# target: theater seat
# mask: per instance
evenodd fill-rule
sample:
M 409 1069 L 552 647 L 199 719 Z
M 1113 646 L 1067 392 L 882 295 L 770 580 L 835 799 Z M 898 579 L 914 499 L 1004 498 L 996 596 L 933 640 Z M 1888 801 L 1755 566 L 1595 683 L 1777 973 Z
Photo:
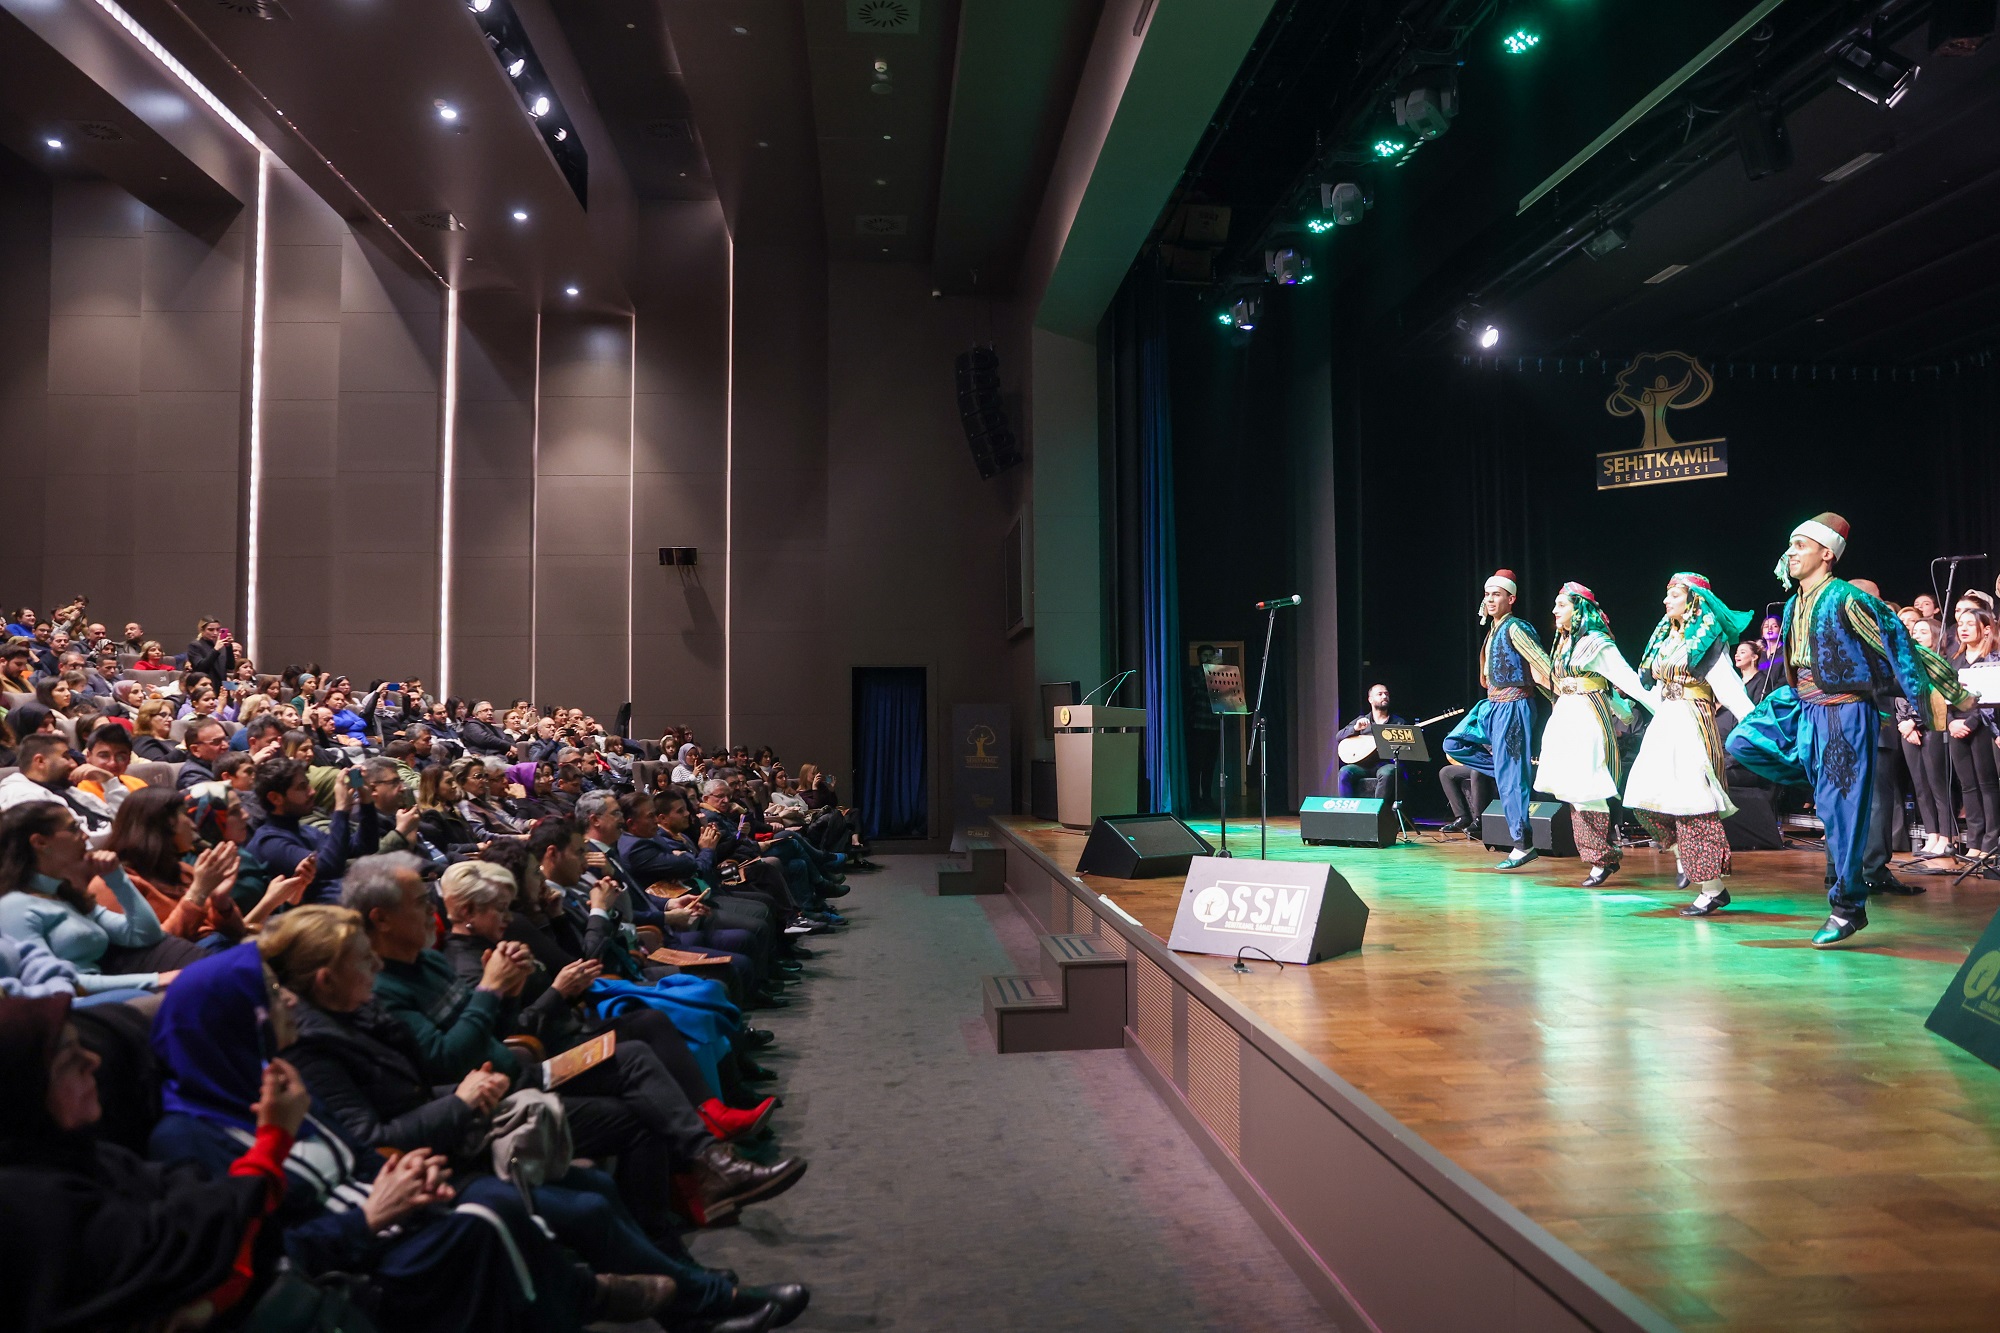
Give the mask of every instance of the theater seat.
M 182 763 L 144 760 L 134 760 L 127 769 L 128 775 L 152 787 L 172 789 L 176 786 Z

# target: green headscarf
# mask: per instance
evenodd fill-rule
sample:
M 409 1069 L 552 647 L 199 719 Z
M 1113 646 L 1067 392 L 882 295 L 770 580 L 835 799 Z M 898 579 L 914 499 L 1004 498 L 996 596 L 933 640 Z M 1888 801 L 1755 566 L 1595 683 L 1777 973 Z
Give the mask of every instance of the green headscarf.
M 1714 594 L 1706 577 L 1696 573 L 1680 572 L 1671 576 L 1669 583 L 1683 586 L 1691 603 L 1682 633 L 1687 645 L 1687 663 L 1691 669 L 1701 662 L 1716 641 L 1732 644 L 1741 636 L 1752 618 L 1752 613 L 1732 611 Z M 1671 617 L 1663 616 L 1650 637 L 1640 664 L 1640 672 L 1649 674 L 1659 648 L 1673 627 Z

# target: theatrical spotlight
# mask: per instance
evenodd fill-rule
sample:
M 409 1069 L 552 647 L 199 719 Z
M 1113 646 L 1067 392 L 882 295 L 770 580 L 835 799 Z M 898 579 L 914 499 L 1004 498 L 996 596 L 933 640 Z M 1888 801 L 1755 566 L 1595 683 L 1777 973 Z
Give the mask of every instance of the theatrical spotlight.
M 1409 130 L 1422 142 L 1438 138 L 1448 130 L 1450 122 L 1459 112 L 1459 101 L 1455 78 L 1450 77 L 1448 71 L 1434 71 L 1439 77 L 1428 83 L 1408 87 L 1392 99 L 1392 105 L 1398 125 Z
M 1491 350 L 1497 346 L 1501 337 L 1499 328 L 1485 319 L 1478 306 L 1468 306 L 1461 309 L 1454 317 L 1454 327 L 1471 338 L 1481 350 Z
M 1350 226 L 1360 221 L 1368 209 L 1372 207 L 1373 201 L 1360 185 L 1350 182 L 1322 183 L 1320 187 L 1321 209 L 1323 215 L 1339 226 Z
M 1254 294 L 1237 297 L 1232 301 L 1225 293 L 1226 304 L 1217 312 L 1216 319 L 1219 324 L 1235 332 L 1246 333 L 1253 331 L 1261 314 L 1262 298 Z
M 1864 33 L 1842 41 L 1830 53 L 1836 80 L 1842 86 L 1877 105 L 1894 108 L 1906 95 L 1918 77 L 1919 67 L 1898 55 L 1891 49 Z
M 1311 258 L 1293 247 L 1265 251 L 1265 269 L 1268 275 L 1281 286 L 1292 286 L 1310 283 L 1313 279 Z

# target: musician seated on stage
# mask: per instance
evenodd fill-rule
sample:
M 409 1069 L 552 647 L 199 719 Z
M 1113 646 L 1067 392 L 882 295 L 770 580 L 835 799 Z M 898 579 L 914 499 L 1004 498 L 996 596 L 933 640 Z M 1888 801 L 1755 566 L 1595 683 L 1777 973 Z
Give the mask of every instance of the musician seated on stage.
M 1358 761 L 1343 763 L 1338 776 L 1338 792 L 1343 797 L 1384 794 L 1380 784 L 1365 792 L 1360 784 L 1369 779 L 1387 779 L 1396 772 L 1396 763 L 1382 759 L 1379 750 L 1369 750 Z M 1342 727 L 1338 737 L 1341 742 L 1364 735 L 1384 725 L 1407 724 L 1407 718 L 1389 712 L 1390 696 L 1387 686 L 1378 682 L 1368 690 L 1369 709 Z

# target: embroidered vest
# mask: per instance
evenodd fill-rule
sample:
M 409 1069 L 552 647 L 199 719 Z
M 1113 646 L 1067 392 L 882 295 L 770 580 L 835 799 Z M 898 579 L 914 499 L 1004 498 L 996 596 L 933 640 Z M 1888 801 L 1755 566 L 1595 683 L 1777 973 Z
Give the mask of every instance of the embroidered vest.
M 1488 635 L 1484 648 L 1484 671 L 1487 689 L 1514 688 L 1532 688 L 1533 680 L 1529 664 L 1513 645 L 1510 630 L 1517 625 L 1539 645 L 1533 627 L 1518 617 L 1510 615 L 1494 623 Z

